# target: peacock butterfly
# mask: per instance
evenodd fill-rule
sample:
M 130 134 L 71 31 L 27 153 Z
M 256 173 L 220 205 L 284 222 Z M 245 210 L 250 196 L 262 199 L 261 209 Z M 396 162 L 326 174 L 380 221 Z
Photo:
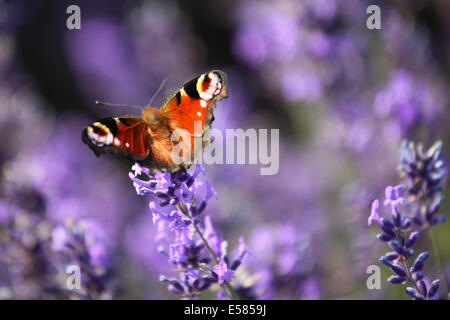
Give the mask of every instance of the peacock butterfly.
M 98 156 L 103 153 L 110 152 L 119 154 L 145 165 L 153 171 L 167 171 L 174 172 L 181 169 L 185 170 L 192 164 L 207 145 L 211 143 L 211 139 L 203 136 L 210 129 L 214 116 L 215 102 L 227 96 L 226 74 L 221 71 L 215 70 L 199 76 L 188 82 L 170 95 L 159 109 L 149 106 L 145 108 L 140 116 L 129 115 L 106 118 L 93 123 L 82 130 L 82 139 L 93 151 Z M 184 155 L 185 162 L 179 163 L 173 160 L 172 153 L 176 143 L 171 136 L 178 129 L 188 133 L 189 137 L 181 137 L 179 143 L 187 143 L 190 154 Z M 195 152 L 194 143 L 195 137 L 202 137 L 201 152 Z

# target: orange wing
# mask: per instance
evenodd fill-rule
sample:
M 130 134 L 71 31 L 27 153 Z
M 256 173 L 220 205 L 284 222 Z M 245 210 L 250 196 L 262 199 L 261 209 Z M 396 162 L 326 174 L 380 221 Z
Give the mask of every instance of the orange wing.
M 173 93 L 164 103 L 160 109 L 162 116 L 168 119 L 168 124 L 171 130 L 184 129 L 189 133 L 190 137 L 184 137 L 183 140 L 189 143 L 186 139 L 190 139 L 190 151 L 194 152 L 195 139 L 203 139 L 205 132 L 209 130 L 214 119 L 213 112 L 216 106 L 215 102 L 227 96 L 226 74 L 221 71 L 215 70 L 210 72 L 203 74 L 187 83 L 178 90 Z M 187 168 L 200 154 L 190 154 L 190 162 L 186 163 Z M 202 141 L 202 151 L 212 140 Z
M 134 161 L 139 161 L 148 158 L 150 151 L 151 139 L 147 131 L 147 126 L 141 117 L 135 116 L 119 116 L 100 120 L 85 128 L 82 132 L 82 139 L 94 152 L 98 156 L 103 153 L 109 152 L 121 154 Z

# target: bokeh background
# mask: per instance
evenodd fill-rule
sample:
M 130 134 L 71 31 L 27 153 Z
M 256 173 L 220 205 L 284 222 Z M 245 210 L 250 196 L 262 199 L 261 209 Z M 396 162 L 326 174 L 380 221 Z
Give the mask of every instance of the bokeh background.
M 157 107 L 177 87 L 199 74 L 215 68 L 226 71 L 229 81 L 229 98 L 218 103 L 214 128 L 280 128 L 280 171 L 274 176 L 259 176 L 259 165 L 206 165 L 206 177 L 219 194 L 219 200 L 211 200 L 207 210 L 220 234 L 234 247 L 242 234 L 252 254 L 246 257 L 241 276 L 258 289 L 260 299 L 407 299 L 402 288 L 383 281 L 381 290 L 366 289 L 366 268 L 388 249 L 376 239 L 374 230 L 366 226 L 372 200 L 383 196 L 385 186 L 400 183 L 397 170 L 401 141 L 406 138 L 429 145 L 441 138 L 445 162 L 450 154 L 449 102 L 450 48 L 450 2 L 444 0 L 426 1 L 303 0 L 157 1 L 50 1 L 0 0 L 0 298 L 50 299 L 75 297 L 63 289 L 66 264 L 82 263 L 87 273 L 85 298 L 177 299 L 157 277 L 173 268 L 157 250 L 156 234 L 145 197 L 137 196 L 128 175 L 132 162 L 108 155 L 97 159 L 80 138 L 82 128 L 101 117 L 134 113 L 138 110 L 96 106 L 95 99 L 142 106 L 146 104 L 165 77 L 168 83 L 154 101 Z M 450 223 L 436 226 L 437 241 L 450 275 Z M 81 30 L 66 29 L 66 8 L 73 3 L 81 7 Z M 381 30 L 366 29 L 366 8 L 373 3 L 381 7 Z M 428 275 L 440 276 L 432 260 L 427 266 Z M 450 200 L 443 201 L 442 213 L 450 212 Z M 428 249 L 430 241 L 424 236 L 418 246 Z M 383 280 L 390 274 L 382 267 Z M 71 243 L 69 250 L 62 243 Z

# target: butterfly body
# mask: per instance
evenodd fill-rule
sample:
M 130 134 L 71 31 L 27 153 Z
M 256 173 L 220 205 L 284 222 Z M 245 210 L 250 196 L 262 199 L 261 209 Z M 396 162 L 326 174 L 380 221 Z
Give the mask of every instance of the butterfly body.
M 147 166 L 153 171 L 163 170 L 172 172 L 182 169 L 187 169 L 197 158 L 200 154 L 194 152 L 195 138 L 203 138 L 205 133 L 209 129 L 214 118 L 213 112 L 215 108 L 215 102 L 227 96 L 226 76 L 222 71 L 215 70 L 204 74 L 190 81 L 170 95 L 159 109 L 149 106 L 145 108 L 140 116 L 127 115 L 102 119 L 85 128 L 82 133 L 82 139 L 94 152 L 98 156 L 103 153 L 110 152 L 120 154 L 134 161 L 138 161 Z M 183 156 L 187 161 L 178 164 L 173 160 L 172 151 L 176 143 L 183 143 L 191 151 Z M 178 141 L 173 140 L 174 131 L 182 133 Z M 200 152 L 209 144 L 211 140 L 203 140 Z

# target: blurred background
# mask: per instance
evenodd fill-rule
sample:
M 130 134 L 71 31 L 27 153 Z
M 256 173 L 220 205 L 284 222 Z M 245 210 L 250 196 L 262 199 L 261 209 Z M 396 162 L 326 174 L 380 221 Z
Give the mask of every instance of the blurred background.
M 244 237 L 252 254 L 246 257 L 241 274 L 257 289 L 259 299 L 406 299 L 404 288 L 384 282 L 391 272 L 382 266 L 382 290 L 368 290 L 366 268 L 388 249 L 375 238 L 376 230 L 366 227 L 372 199 L 383 197 L 385 186 L 400 183 L 397 170 L 403 138 L 423 143 L 427 147 L 440 138 L 446 163 L 450 152 L 449 102 L 450 48 L 450 2 L 444 0 L 426 1 L 297 0 L 163 1 L 50 1 L 0 0 L 0 298 L 48 299 L 73 297 L 71 293 L 60 289 L 65 282 L 65 265 L 79 263 L 89 275 L 83 280 L 87 290 L 80 298 L 177 299 L 157 278 L 172 267 L 158 251 L 147 198 L 138 196 L 128 176 L 132 162 L 110 154 L 97 158 L 81 140 L 81 130 L 95 120 L 112 115 L 135 114 L 137 110 L 94 105 L 95 100 L 144 106 L 165 78 L 168 82 L 153 104 L 157 107 L 177 87 L 207 70 L 220 69 L 228 74 L 229 98 L 218 103 L 213 126 L 223 132 L 229 128 L 280 128 L 280 171 L 274 176 L 259 176 L 259 165 L 206 165 L 206 176 L 220 196 L 210 201 L 207 209 L 220 235 L 236 247 L 239 235 Z M 435 227 L 438 244 L 450 275 L 450 223 Z M 366 8 L 374 3 L 381 7 L 381 30 L 366 29 Z M 66 7 L 76 3 L 81 9 L 81 30 L 66 29 Z M 427 274 L 440 277 L 432 260 L 427 266 Z M 450 200 L 443 200 L 442 213 L 450 212 Z M 425 237 L 419 240 L 419 247 L 429 248 L 429 240 Z

